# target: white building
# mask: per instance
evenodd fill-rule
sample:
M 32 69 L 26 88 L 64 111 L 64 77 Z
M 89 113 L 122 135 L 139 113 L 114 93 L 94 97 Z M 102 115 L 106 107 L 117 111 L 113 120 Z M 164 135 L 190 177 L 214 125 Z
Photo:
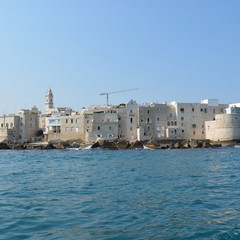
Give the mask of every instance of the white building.
M 216 114 L 215 119 L 214 121 L 207 121 L 205 122 L 206 134 L 206 138 L 215 141 L 226 141 L 239 140 L 240 138 L 240 108 L 238 107 L 230 107 L 226 109 L 224 114 Z

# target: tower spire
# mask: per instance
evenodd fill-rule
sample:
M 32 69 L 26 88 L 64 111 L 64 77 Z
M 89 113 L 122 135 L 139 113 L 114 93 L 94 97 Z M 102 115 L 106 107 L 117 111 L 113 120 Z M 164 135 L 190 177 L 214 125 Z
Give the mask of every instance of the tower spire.
M 51 89 L 49 85 L 49 88 L 46 94 L 45 99 L 45 112 L 47 113 L 52 109 L 54 108 L 53 97 L 54 97 Z

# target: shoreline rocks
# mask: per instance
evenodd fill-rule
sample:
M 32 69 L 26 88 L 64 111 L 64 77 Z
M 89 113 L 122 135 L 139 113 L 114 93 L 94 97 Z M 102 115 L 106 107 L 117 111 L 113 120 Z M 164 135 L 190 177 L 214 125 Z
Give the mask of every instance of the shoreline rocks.
M 224 147 L 237 145 L 238 143 L 237 141 L 219 142 L 213 142 L 209 140 L 194 140 L 196 139 L 188 140 L 185 139 L 181 140 L 167 140 L 169 139 L 162 140 L 154 139 L 143 141 L 129 141 L 124 139 L 112 140 L 107 140 L 102 138 L 98 138 L 96 142 L 90 145 L 90 144 L 74 141 L 76 142 L 63 141 L 51 142 L 53 141 L 47 142 L 39 142 L 22 144 L 20 143 L 15 143 L 11 145 L 4 142 L 0 142 L 0 150 L 8 149 L 19 150 L 50 150 L 54 149 L 61 150 L 73 148 L 74 149 L 82 149 L 86 148 L 93 149 L 97 148 L 105 150 L 114 150 L 135 149 L 152 149 L 156 150 L 167 149 L 184 149 L 207 148 L 218 148 L 224 146 Z

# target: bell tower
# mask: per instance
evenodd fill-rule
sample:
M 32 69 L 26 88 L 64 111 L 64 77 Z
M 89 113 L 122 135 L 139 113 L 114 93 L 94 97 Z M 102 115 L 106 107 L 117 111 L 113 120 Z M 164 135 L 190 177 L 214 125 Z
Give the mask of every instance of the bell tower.
M 53 99 L 53 94 L 51 89 L 50 86 L 46 94 L 45 99 L 45 112 L 47 113 L 52 109 L 54 108 Z

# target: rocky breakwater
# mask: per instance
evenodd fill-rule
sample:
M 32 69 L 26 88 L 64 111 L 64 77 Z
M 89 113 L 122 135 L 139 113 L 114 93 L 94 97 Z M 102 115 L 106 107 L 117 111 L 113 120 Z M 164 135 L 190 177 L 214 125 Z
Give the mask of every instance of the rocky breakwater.
M 209 140 L 158 140 L 154 139 L 146 141 L 130 141 L 122 139 L 116 140 L 107 140 L 102 138 L 98 138 L 89 148 L 95 149 L 94 148 L 114 150 L 133 149 L 154 149 L 158 150 L 163 149 L 177 149 L 200 148 L 213 148 L 220 147 L 223 145 L 218 142 L 216 143 Z M 69 149 L 74 148 L 80 150 L 83 143 L 78 142 L 60 141 L 57 142 L 44 142 L 28 143 L 20 144 L 22 143 L 9 144 L 2 142 L 0 144 L 0 150 L 8 149 L 19 150 L 36 150 Z M 85 149 L 87 145 L 83 145 Z
M 193 140 L 152 140 L 146 141 L 144 144 L 145 148 L 154 149 L 180 149 L 199 148 L 214 148 L 223 146 L 219 143 L 216 143 L 212 142 L 209 140 L 195 140 L 195 139 Z
M 142 149 L 143 147 L 143 143 L 139 141 L 130 142 L 127 140 L 122 139 L 116 140 L 108 140 L 104 139 L 100 138 L 102 139 L 97 139 L 97 141 L 90 147 L 92 148 L 109 149 L 113 150 L 130 149 Z
M 178 149 L 199 148 L 214 148 L 223 146 L 219 143 L 215 143 L 208 140 L 154 140 L 156 139 L 145 141 L 129 141 L 121 139 L 122 140 L 108 140 L 104 139 L 100 138 L 102 139 L 97 139 L 97 141 L 90 147 L 92 148 L 109 149 L 113 150 L 124 149 L 154 149 L 158 150 L 163 149 Z

